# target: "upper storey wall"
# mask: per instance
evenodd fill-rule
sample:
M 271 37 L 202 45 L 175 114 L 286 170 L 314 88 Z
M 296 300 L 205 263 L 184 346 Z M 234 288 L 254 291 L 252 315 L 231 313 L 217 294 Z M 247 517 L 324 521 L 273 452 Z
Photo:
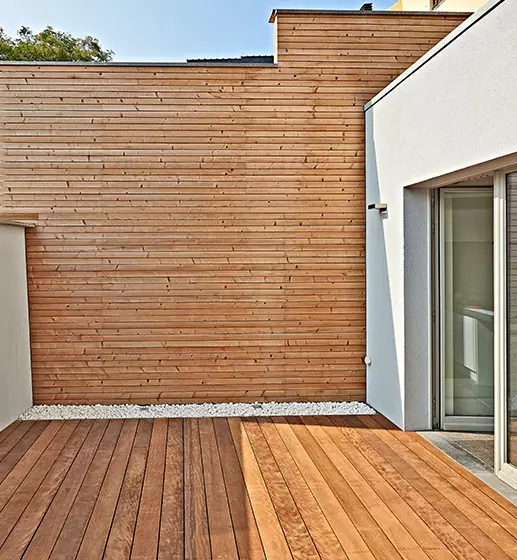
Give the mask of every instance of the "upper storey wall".
M 0 113 L 1 203 L 8 208 L 40 214 L 39 226 L 26 232 L 34 396 L 36 402 L 177 402 L 258 400 L 361 400 L 365 398 L 365 205 L 363 104 L 464 19 L 461 15 L 300 14 L 277 14 L 278 65 L 254 66 L 0 65 Z

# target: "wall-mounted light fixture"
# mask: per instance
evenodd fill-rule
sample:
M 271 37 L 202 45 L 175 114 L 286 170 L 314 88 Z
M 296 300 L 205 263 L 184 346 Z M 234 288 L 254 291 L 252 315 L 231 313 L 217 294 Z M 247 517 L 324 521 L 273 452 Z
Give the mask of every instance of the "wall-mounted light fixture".
M 383 214 L 387 213 L 388 208 L 386 203 L 377 203 L 373 204 L 369 204 L 368 206 L 368 210 L 374 210 L 372 209 L 378 210 L 380 214 Z

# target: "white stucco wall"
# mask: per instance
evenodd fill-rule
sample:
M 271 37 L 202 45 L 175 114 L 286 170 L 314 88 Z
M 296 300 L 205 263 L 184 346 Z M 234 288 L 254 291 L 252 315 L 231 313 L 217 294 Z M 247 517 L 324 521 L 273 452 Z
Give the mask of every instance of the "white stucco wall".
M 32 393 L 27 292 L 26 260 L 25 255 L 25 232 L 23 227 L 12 225 L 6 225 L 0 224 L 0 430 L 7 426 L 32 405 Z
M 406 429 L 426 429 L 430 427 L 430 366 L 429 297 L 430 285 L 429 198 L 427 189 L 408 187 L 517 152 L 517 0 L 494 0 L 488 3 L 377 96 L 366 107 L 367 203 L 383 202 L 388 204 L 388 212 L 384 217 L 374 210 L 367 211 L 367 353 L 373 362 L 367 370 L 367 401 L 398 425 Z

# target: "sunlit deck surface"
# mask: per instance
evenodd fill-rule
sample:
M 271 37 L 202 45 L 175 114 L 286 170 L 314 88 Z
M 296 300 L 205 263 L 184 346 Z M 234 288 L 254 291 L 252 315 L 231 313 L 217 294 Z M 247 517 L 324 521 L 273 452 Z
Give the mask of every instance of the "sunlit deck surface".
M 67 559 L 71 558 L 250 559 L 390 559 L 517 558 L 517 508 L 418 435 L 399 431 L 380 416 L 230 419 L 87 420 L 15 423 L 0 433 L 0 558 Z

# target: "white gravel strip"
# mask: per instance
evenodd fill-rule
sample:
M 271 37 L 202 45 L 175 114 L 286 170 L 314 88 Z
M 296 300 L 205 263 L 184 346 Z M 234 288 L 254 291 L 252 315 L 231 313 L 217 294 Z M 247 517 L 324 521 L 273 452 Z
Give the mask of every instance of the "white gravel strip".
M 330 415 L 369 415 L 377 412 L 363 402 L 302 402 L 280 403 L 271 402 L 263 403 L 252 403 L 191 404 L 175 405 L 41 405 L 34 406 L 20 416 L 20 420 L 61 420 L 84 419 L 137 418 L 180 418 L 225 417 L 276 416 L 307 416 Z

